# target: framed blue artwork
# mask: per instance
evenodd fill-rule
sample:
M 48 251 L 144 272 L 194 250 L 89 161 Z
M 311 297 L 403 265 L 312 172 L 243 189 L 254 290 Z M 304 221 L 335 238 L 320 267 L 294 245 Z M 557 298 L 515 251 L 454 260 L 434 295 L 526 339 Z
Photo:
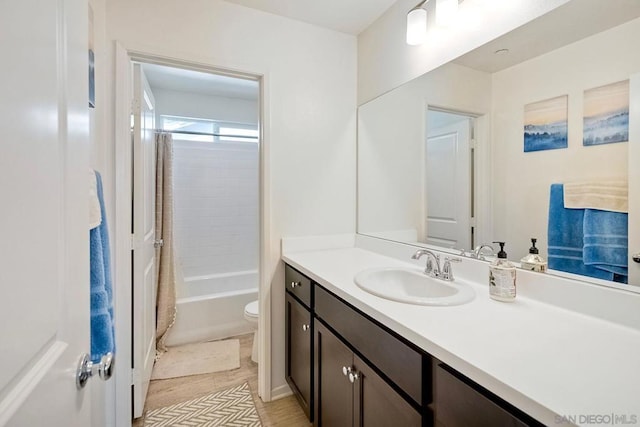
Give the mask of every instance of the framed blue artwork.
M 524 108 L 524 152 L 528 152 L 555 149 L 567 148 L 568 144 L 568 95 L 562 96 L 528 104 Z
M 598 87 L 584 91 L 583 128 L 583 145 L 588 146 L 629 141 L 629 79 L 607 85 Z

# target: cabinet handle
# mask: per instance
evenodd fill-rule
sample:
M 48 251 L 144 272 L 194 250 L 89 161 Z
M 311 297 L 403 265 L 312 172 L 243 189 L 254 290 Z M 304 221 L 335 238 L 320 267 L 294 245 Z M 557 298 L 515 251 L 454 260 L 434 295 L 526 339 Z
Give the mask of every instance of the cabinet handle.
M 348 376 L 349 375 L 353 372 L 352 367 L 343 366 L 342 368 L 342 372 L 344 376 Z
M 640 252 L 636 253 L 635 252 L 632 256 L 633 261 L 637 263 L 640 263 Z
M 309 330 L 310 326 L 307 324 L 303 324 L 302 326 L 302 330 L 305 332 Z
M 352 371 L 350 373 L 349 371 L 348 377 L 350 382 L 353 383 L 360 378 L 360 376 L 358 372 Z
M 290 285 L 292 289 L 293 289 L 301 285 L 301 283 L 299 282 L 292 281 Z

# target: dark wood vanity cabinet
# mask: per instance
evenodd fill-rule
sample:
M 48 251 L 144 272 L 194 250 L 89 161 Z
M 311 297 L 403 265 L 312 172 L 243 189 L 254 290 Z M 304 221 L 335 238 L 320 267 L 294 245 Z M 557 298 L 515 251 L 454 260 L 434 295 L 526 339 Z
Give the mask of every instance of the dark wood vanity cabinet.
M 286 264 L 286 379 L 314 427 L 384 427 L 407 426 L 426 427 L 543 426 L 537 421 L 438 360 Z
M 286 354 L 285 356 L 286 380 L 294 393 L 307 416 L 311 421 L 313 418 L 313 354 L 312 350 L 313 336 L 313 316 L 310 308 L 311 304 L 312 284 L 310 280 L 287 265 L 285 273 L 286 281 L 288 286 L 285 295 Z
M 315 366 L 316 404 L 314 425 L 328 427 L 363 426 L 372 427 L 397 426 L 418 427 L 422 425 L 422 415 L 406 401 L 365 362 L 316 318 L 315 325 L 315 339 L 314 343 L 316 354 Z
M 525 414 L 456 371 L 444 364 L 439 363 L 434 366 L 434 386 L 435 427 L 471 427 L 500 426 L 511 427 L 544 426 Z

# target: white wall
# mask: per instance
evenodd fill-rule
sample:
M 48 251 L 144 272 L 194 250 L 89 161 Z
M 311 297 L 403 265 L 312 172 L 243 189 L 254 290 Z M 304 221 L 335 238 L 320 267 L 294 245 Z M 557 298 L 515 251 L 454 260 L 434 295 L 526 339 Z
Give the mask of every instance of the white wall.
M 491 112 L 491 75 L 462 66 L 450 63 L 381 96 L 359 108 L 358 119 L 358 233 L 389 236 L 400 230 L 416 230 L 418 239 L 424 242 L 426 201 L 420 195 L 425 195 L 425 146 L 427 127 L 427 110 L 429 106 L 482 115 Z
M 640 58 L 636 41 L 640 39 L 640 18 L 502 71 L 493 74 L 493 104 L 494 118 L 492 132 L 494 138 L 493 163 L 495 239 L 509 239 L 507 250 L 511 259 L 518 260 L 527 253 L 531 237 L 537 237 L 542 254 L 546 256 L 549 189 L 550 183 L 611 177 L 626 177 L 628 164 L 628 143 L 618 143 L 584 147 L 582 141 L 583 90 L 627 79 L 634 73 L 640 72 Z M 568 134 L 568 149 L 523 153 L 523 105 L 566 94 L 569 98 Z
M 206 143 L 180 140 L 177 134 L 174 138 L 174 225 L 177 254 L 185 278 L 258 269 L 259 239 L 259 197 L 259 162 L 258 143 Z
M 286 389 L 284 377 L 284 277 L 280 254 L 280 240 L 282 236 L 294 236 L 351 233 L 355 232 L 355 120 L 356 98 L 356 41 L 355 37 L 217 0 L 137 0 L 109 0 L 106 5 L 107 35 L 110 40 L 119 40 L 126 48 L 153 54 L 266 75 L 267 113 L 265 145 L 266 187 L 269 191 L 267 216 L 271 219 L 268 229 L 266 277 L 271 281 L 266 295 L 271 298 L 272 318 L 272 388 L 278 392 Z M 114 165 L 112 152 L 105 163 Z
M 362 104 L 384 93 L 464 54 L 486 43 L 567 2 L 569 0 L 466 0 L 460 4 L 460 16 L 456 23 L 449 28 L 429 32 L 429 40 L 420 46 L 410 46 L 406 44 L 406 15 L 416 4 L 416 0 L 398 0 L 388 11 L 358 36 L 358 105 Z M 433 9 L 435 1 L 428 3 L 429 16 L 434 16 Z M 433 21 L 429 19 L 430 27 Z
M 160 115 L 171 115 L 194 118 L 202 118 L 223 121 L 247 124 L 258 124 L 259 114 L 259 102 L 250 100 L 241 99 L 176 91 L 172 90 L 155 88 L 151 87 L 155 100 L 156 123 L 160 123 Z

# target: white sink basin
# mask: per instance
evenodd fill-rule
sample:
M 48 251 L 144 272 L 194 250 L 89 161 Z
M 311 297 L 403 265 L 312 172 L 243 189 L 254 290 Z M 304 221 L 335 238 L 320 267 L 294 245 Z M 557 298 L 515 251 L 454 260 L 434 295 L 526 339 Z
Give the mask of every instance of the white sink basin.
M 364 270 L 355 275 L 354 280 L 357 286 L 369 293 L 387 299 L 410 304 L 440 306 L 448 306 L 464 304 L 473 300 L 475 296 L 473 289 L 467 284 L 458 280 L 450 282 L 427 276 L 422 268 L 409 268 L 389 267 L 387 268 L 376 268 Z

